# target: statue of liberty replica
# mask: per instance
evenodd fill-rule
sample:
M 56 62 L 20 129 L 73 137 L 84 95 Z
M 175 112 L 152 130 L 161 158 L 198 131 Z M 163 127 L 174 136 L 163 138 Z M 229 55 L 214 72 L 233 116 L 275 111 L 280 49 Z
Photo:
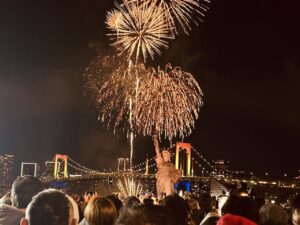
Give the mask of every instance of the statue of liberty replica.
M 174 193 L 175 192 L 174 185 L 180 178 L 182 174 L 180 170 L 176 169 L 174 164 L 170 161 L 171 157 L 170 153 L 168 150 L 164 149 L 161 151 L 159 147 L 158 137 L 155 133 L 155 135 L 153 135 L 153 140 L 156 154 L 156 158 L 157 170 L 156 177 L 157 181 L 156 182 L 157 196 L 158 200 L 162 199 L 164 195 L 169 195 Z

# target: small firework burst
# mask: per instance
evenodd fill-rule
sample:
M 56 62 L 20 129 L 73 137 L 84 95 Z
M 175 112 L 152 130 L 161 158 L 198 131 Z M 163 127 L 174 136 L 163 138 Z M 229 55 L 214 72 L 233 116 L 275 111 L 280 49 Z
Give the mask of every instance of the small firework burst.
M 124 19 L 121 12 L 117 10 L 115 10 L 115 9 L 107 13 L 106 23 L 108 27 L 112 30 L 114 30 L 118 31 L 120 27 L 120 25 L 123 19 Z
M 173 39 L 172 28 L 166 21 L 165 16 L 165 11 L 162 7 L 158 7 L 155 2 L 145 4 L 141 4 L 137 2 L 129 3 L 125 3 L 121 5 L 116 3 L 117 10 L 108 13 L 106 23 L 111 32 L 108 34 L 111 38 L 113 42 L 112 45 L 116 48 L 120 55 L 127 54 L 128 59 L 134 59 L 135 63 L 142 61 L 141 58 L 145 62 L 149 55 L 153 59 L 155 54 L 161 54 L 161 48 L 168 48 L 168 39 Z

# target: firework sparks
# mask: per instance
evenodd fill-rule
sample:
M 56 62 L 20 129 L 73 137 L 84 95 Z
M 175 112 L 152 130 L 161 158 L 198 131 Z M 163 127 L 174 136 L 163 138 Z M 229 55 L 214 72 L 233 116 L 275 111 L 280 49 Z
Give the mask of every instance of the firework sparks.
M 123 18 L 122 13 L 120 11 L 116 10 L 112 10 L 112 11 L 107 13 L 107 18 L 106 23 L 109 28 L 115 31 L 118 31 L 120 27 L 120 23 L 122 22 Z
M 91 93 L 92 99 L 96 106 L 99 121 L 107 124 L 108 127 L 113 127 L 114 131 L 118 128 L 123 128 L 132 142 L 133 134 L 152 135 L 155 130 L 160 135 L 171 140 L 175 137 L 179 137 L 183 138 L 191 133 L 199 114 L 200 108 L 203 104 L 202 99 L 202 92 L 197 82 L 191 74 L 183 71 L 178 67 L 172 68 L 169 63 L 164 70 L 151 68 L 146 69 L 144 64 L 134 64 L 130 66 L 126 66 L 126 62 L 122 63 L 116 58 L 112 57 L 111 59 L 104 57 L 101 62 L 91 64 L 92 66 L 86 71 L 102 73 L 102 76 L 97 76 L 87 73 L 86 92 Z M 116 69 L 112 69 L 112 65 L 116 65 Z M 119 62 L 119 64 L 113 64 L 113 61 Z M 100 77 L 102 77 L 102 81 L 99 81 Z M 96 66 L 102 67 L 97 69 Z
M 117 57 L 111 56 L 99 56 L 94 60 L 93 60 L 85 70 L 83 74 L 84 82 L 84 93 L 83 91 L 84 96 L 88 96 L 90 98 L 91 102 L 94 102 L 97 97 L 97 93 L 109 75 L 112 74 L 115 69 L 115 67 L 120 67 L 124 65 L 124 60 L 121 59 Z
M 132 196 L 139 196 L 142 192 L 142 185 L 136 181 L 132 178 L 124 178 L 124 182 L 123 182 L 120 180 L 117 181 L 117 185 L 120 191 L 125 198 Z
M 196 0 L 125 0 L 126 3 L 135 3 L 139 2 L 141 4 L 150 3 L 154 2 L 161 7 L 164 11 L 166 16 L 166 20 L 170 27 L 175 28 L 174 32 L 178 33 L 177 32 L 175 24 L 175 21 L 178 21 L 181 26 L 186 34 L 191 30 L 190 22 L 192 21 L 198 25 L 198 21 L 201 21 L 209 7 L 208 8 L 209 0 L 200 0 L 202 1 Z M 196 15 L 195 19 L 191 18 L 194 14 Z
M 154 1 L 148 4 L 141 4 L 137 2 L 129 3 L 131 4 L 125 2 L 122 6 L 116 3 L 117 10 L 108 13 L 106 23 L 111 32 L 108 34 L 111 38 L 113 42 L 113 45 L 121 55 L 125 53 L 128 55 L 128 59 L 133 59 L 138 63 L 142 57 L 145 62 L 149 54 L 153 60 L 155 54 L 161 54 L 161 48 L 168 48 L 168 40 L 173 38 L 172 31 L 173 27 L 166 23 L 165 16 L 165 11 L 162 7 L 158 7 Z
M 127 135 L 128 134 L 133 131 L 132 121 L 134 121 L 134 118 L 132 118 L 132 111 L 135 106 L 136 102 L 136 95 L 140 80 L 139 75 L 140 73 L 144 74 L 146 70 L 143 64 L 135 64 L 128 67 L 124 64 L 113 71 L 106 79 L 102 84 L 102 85 L 97 92 L 97 96 L 95 99 L 96 105 L 98 112 L 98 117 L 99 121 L 107 123 L 108 127 L 112 126 L 115 132 L 117 127 L 123 126 L 123 129 L 127 131 Z
M 85 85 L 84 86 L 84 95 L 89 97 L 94 105 L 95 104 L 98 116 L 98 120 L 102 123 L 106 123 L 108 128 L 113 127 L 115 133 L 117 128 L 123 127 L 123 130 L 127 132 L 127 134 L 130 139 L 130 166 L 132 169 L 133 155 L 133 147 L 134 133 L 132 113 L 135 104 L 140 81 L 139 74 L 145 74 L 146 70 L 143 64 L 136 64 L 128 63 L 123 59 L 116 57 L 105 57 L 99 57 L 89 65 L 84 74 Z
M 200 108 L 203 104 L 202 99 L 202 92 L 197 82 L 191 74 L 183 71 L 178 67 L 172 68 L 170 64 L 167 64 L 164 71 L 160 69 L 156 70 L 152 68 L 148 71 L 147 77 L 144 82 L 141 83 L 137 96 L 135 108 L 133 112 L 134 123 L 136 128 L 136 132 L 145 135 L 152 135 L 155 130 L 160 135 L 171 140 L 177 136 L 183 138 L 191 133 L 195 125 L 195 120 L 197 119 Z

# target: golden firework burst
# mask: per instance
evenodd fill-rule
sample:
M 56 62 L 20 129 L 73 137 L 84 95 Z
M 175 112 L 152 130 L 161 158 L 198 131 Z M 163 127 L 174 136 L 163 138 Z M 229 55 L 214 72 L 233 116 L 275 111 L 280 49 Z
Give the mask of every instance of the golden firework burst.
M 168 48 L 168 40 L 173 39 L 172 30 L 174 28 L 167 23 L 165 17 L 166 16 L 165 11 L 162 7 L 158 7 L 155 2 L 145 4 L 141 4 L 137 2 L 125 3 L 121 5 L 116 3 L 117 10 L 107 13 L 106 23 L 111 32 L 108 34 L 113 42 L 112 45 L 116 48 L 120 55 L 127 54 L 128 59 L 133 59 L 136 63 L 142 61 L 146 62 L 148 55 L 153 59 L 155 54 L 161 54 L 161 48 Z
M 182 71 L 180 67 L 173 67 L 170 64 L 166 65 L 164 70 L 151 68 L 148 71 L 147 77 L 143 79 L 138 90 L 135 107 L 132 114 L 135 120 L 134 123 L 136 130 L 135 132 L 145 135 L 151 135 L 155 132 L 162 136 L 171 140 L 175 137 L 179 137 L 183 138 L 190 134 L 195 125 L 195 120 L 197 119 L 200 108 L 203 104 L 202 99 L 202 92 L 196 80 L 190 73 Z
M 91 72 L 85 75 L 86 79 L 85 91 L 92 97 L 93 102 L 96 106 L 99 121 L 114 129 L 121 128 L 128 134 L 131 132 L 135 134 L 150 135 L 155 131 L 161 136 L 171 140 L 176 137 L 183 138 L 191 133 L 199 114 L 200 108 L 203 104 L 202 99 L 202 92 L 196 80 L 190 73 L 182 71 L 180 67 L 173 67 L 169 64 L 163 69 L 146 68 L 144 64 L 133 64 L 128 66 L 125 61 L 115 57 L 109 58 L 103 57 L 102 62 L 94 63 L 87 71 Z M 101 73 L 103 75 L 93 75 L 92 72 Z
M 124 179 L 123 183 L 121 179 L 120 178 L 117 182 L 117 186 L 119 189 L 123 197 L 126 198 L 132 196 L 138 196 L 142 193 L 143 187 L 143 185 L 137 181 L 132 177 L 130 178 L 124 178 L 123 181 Z
M 122 13 L 119 11 L 114 9 L 114 10 L 111 11 L 107 13 L 106 23 L 107 25 L 110 29 L 118 31 L 120 27 L 120 23 L 122 22 L 123 18 Z
M 190 23 L 192 22 L 198 25 L 198 21 L 204 21 L 202 19 L 209 8 L 208 6 L 210 2 L 209 0 L 153 0 L 125 0 L 125 3 L 130 4 L 135 3 L 144 4 L 148 3 L 149 4 L 153 4 L 153 1 L 165 11 L 166 20 L 170 27 L 174 28 L 175 33 L 178 33 L 175 25 L 177 21 L 181 26 L 185 33 L 188 34 L 191 29 Z

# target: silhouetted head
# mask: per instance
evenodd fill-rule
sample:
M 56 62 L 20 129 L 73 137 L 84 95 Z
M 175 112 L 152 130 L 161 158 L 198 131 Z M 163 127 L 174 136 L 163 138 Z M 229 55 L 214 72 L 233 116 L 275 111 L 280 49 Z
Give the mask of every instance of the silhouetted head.
M 133 196 L 131 196 L 127 198 L 124 200 L 124 207 L 129 208 L 136 207 L 140 206 L 140 201 L 137 197 Z
M 122 202 L 116 195 L 112 194 L 113 195 L 109 195 L 105 197 L 107 198 L 113 202 L 116 208 L 118 214 L 120 210 L 123 206 L 123 203 Z
M 252 199 L 248 197 L 236 196 L 230 196 L 225 203 L 222 208 L 222 215 L 229 214 L 238 215 L 249 219 L 257 223 L 259 220 L 259 211 L 255 203 Z
M 73 208 L 70 202 L 64 193 L 51 189 L 49 189 L 41 192 L 33 198 L 32 202 L 28 206 L 26 213 L 26 218 L 21 219 L 21 225 L 75 225 L 77 221 L 73 217 Z
M 260 225 L 288 225 L 288 222 L 289 218 L 287 213 L 280 205 L 274 204 L 266 204 L 261 207 L 259 212 L 260 214 Z
M 26 208 L 31 201 L 33 197 L 33 196 L 37 194 L 43 190 L 43 186 L 41 182 L 38 178 L 31 176 L 24 176 L 22 177 L 18 177 L 13 183 L 11 191 L 11 196 L 12 206 L 13 206 L 20 209 L 25 208 Z
M 200 194 L 198 201 L 200 209 L 201 209 L 201 212 L 202 210 L 205 214 L 211 211 L 212 210 L 211 203 L 211 196 L 208 194 Z
M 173 216 L 176 223 L 176 224 L 180 224 L 182 225 L 187 224 L 188 211 L 188 207 L 187 203 L 184 199 L 177 195 L 168 195 L 162 200 L 161 205 L 167 209 L 171 214 Z
M 116 208 L 114 204 L 110 199 L 97 196 L 91 199 L 86 208 L 84 214 L 84 216 L 87 221 L 89 225 L 113 225 L 117 217 L 117 212 Z
M 115 224 L 118 225 L 175 225 L 174 220 L 168 210 L 161 206 L 158 206 L 155 205 L 151 206 L 141 206 L 134 208 L 128 208 L 122 211 Z

